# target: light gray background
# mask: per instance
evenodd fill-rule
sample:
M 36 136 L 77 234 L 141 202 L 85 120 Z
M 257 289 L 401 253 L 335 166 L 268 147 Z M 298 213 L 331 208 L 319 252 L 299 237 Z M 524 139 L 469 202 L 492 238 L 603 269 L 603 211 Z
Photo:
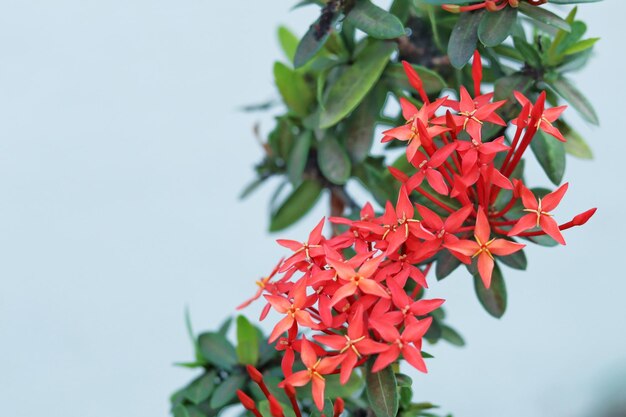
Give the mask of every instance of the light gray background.
M 238 106 L 275 97 L 271 69 L 273 60 L 282 58 L 274 35 L 277 23 L 286 23 L 302 34 L 317 12 L 315 7 L 289 13 L 293 1 L 131 0 L 0 1 L 0 416 L 99 417 L 123 416 L 148 417 L 167 415 L 169 393 L 193 377 L 193 372 L 171 366 L 174 361 L 192 359 L 183 323 L 183 308 L 189 305 L 197 329 L 212 328 L 255 288 L 253 284 L 284 252 L 266 232 L 270 186 L 243 203 L 236 196 L 252 175 L 251 167 L 261 156 L 250 129 L 259 120 L 265 133 L 271 126 L 271 116 L 238 113 Z M 438 358 L 429 361 L 430 373 L 416 377 L 416 398 L 436 402 L 459 417 L 589 417 L 609 386 L 619 394 L 618 384 L 626 380 L 625 277 L 623 265 L 624 207 L 624 116 L 623 4 L 607 1 L 580 7 L 592 35 L 603 37 L 594 60 L 575 80 L 594 103 L 603 121 L 600 129 L 577 124 L 596 150 L 595 162 L 569 161 L 567 172 L 571 187 L 558 216 L 562 219 L 595 205 L 600 210 L 588 227 L 567 232 L 567 248 L 529 248 L 530 266 L 526 274 L 508 270 L 509 310 L 501 322 L 486 315 L 476 301 L 470 279 L 462 273 L 433 286 L 432 295 L 447 297 L 450 321 L 463 332 L 469 344 L 463 350 L 442 345 L 428 349 Z M 284 235 L 298 239 L 325 213 L 322 207 Z

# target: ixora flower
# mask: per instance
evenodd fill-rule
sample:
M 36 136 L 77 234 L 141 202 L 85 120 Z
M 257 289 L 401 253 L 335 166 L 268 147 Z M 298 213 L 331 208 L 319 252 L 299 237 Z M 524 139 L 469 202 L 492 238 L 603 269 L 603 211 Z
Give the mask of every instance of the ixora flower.
M 546 95 L 542 92 L 534 103 L 519 94 L 515 95 L 522 108 L 516 116 L 505 121 L 497 112 L 505 102 L 492 102 L 493 93 L 480 94 L 482 71 L 480 56 L 476 54 L 473 65 L 476 98 L 462 88 L 459 101 L 443 98 L 431 102 L 423 91 L 421 79 L 410 65 L 404 66 L 409 82 L 416 88 L 423 103 L 420 108 L 405 98 L 400 98 L 405 124 L 385 132 L 383 141 L 398 140 L 407 144 L 407 171 L 390 168 L 390 172 L 399 182 L 396 204 L 387 201 L 382 212 L 377 215 L 372 205 L 366 203 L 357 219 L 334 217 L 329 220 L 341 231 L 328 238 L 323 236 L 324 218 L 319 222 L 304 242 L 282 239 L 277 242 L 293 252 L 279 264 L 245 305 L 263 295 L 268 304 L 261 316 L 266 318 L 269 307 L 280 315 L 269 338 L 284 355 L 281 365 L 284 376 L 282 388 L 310 385 L 316 407 L 323 409 L 327 375 L 340 373 L 340 382 L 346 383 L 354 371 L 370 361 L 370 372 L 377 372 L 403 359 L 422 373 L 427 370 L 421 350 L 424 338 L 444 300 L 424 298 L 429 271 L 443 253 L 468 264 L 475 264 L 485 289 L 490 287 L 494 268 L 499 259 L 520 252 L 526 245 L 515 240 L 547 235 L 564 244 L 561 231 L 586 223 L 596 210 L 591 209 L 560 225 L 551 216 L 568 188 L 566 184 L 539 199 L 525 184 L 516 169 L 538 130 L 543 130 L 562 140 L 552 124 L 564 108 L 546 108 Z M 484 123 L 512 129 L 512 137 L 485 135 Z M 253 403 L 241 396 L 246 408 L 254 413 Z

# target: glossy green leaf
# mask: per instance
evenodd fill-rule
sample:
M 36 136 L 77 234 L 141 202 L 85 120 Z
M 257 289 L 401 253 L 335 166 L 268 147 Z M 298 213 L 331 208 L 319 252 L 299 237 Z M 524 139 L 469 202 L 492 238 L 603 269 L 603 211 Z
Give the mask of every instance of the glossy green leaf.
M 376 373 L 371 373 L 371 363 L 366 368 L 366 375 L 365 379 L 366 385 L 366 391 L 369 404 L 376 417 L 396 417 L 399 406 L 399 400 L 397 390 L 397 384 L 394 372 L 390 366 L 384 368 Z
M 308 179 L 302 182 L 287 198 L 276 211 L 272 216 L 270 227 L 271 232 L 282 230 L 290 226 L 301 218 L 314 206 L 321 194 L 323 188 L 316 180 Z
M 287 107 L 299 116 L 306 116 L 309 112 L 309 108 L 315 98 L 311 89 L 305 79 L 304 75 L 288 67 L 280 62 L 274 63 L 274 76 L 277 87 Z
M 235 349 L 225 336 L 221 334 L 212 332 L 208 332 L 200 335 L 198 339 L 199 344 L 202 355 L 208 362 L 219 368 L 228 370 L 237 364 L 237 355 Z
M 424 88 L 427 94 L 437 94 L 446 87 L 446 83 L 442 77 L 437 73 L 423 66 L 412 64 L 412 68 L 416 71 L 422 80 Z M 410 84 L 402 64 L 398 63 L 392 63 L 386 68 L 384 75 L 385 79 L 389 80 L 394 85 L 401 89 L 416 92 L 416 91 Z
M 401 36 L 405 33 L 403 24 L 397 17 L 367 0 L 359 0 L 349 12 L 345 20 L 349 22 L 373 38 L 382 39 L 393 39 Z
M 363 161 L 369 153 L 373 144 L 376 123 L 386 99 L 386 92 L 384 88 L 379 88 L 375 87 L 365 98 L 361 103 L 349 117 L 346 124 L 346 128 L 344 136 L 346 149 L 352 162 L 359 163 Z
M 522 270 L 526 270 L 528 262 L 524 251 L 520 250 L 508 256 L 497 256 L 497 260 L 510 267 L 515 269 Z
M 396 48 L 393 43 L 384 41 L 376 41 L 367 45 L 355 59 L 354 63 L 346 69 L 330 87 L 320 117 L 320 128 L 327 128 L 336 124 L 355 109 L 379 79 L 389 60 L 391 54 Z
M 583 118 L 594 125 L 598 125 L 599 121 L 598 117 L 592 105 L 583 95 L 578 89 L 574 87 L 572 83 L 564 77 L 560 77 L 549 84 L 551 87 L 575 109 L 576 109 Z
M 465 342 L 462 336 L 455 330 L 447 325 L 441 324 L 441 338 L 446 341 L 453 345 L 461 347 L 465 345 Z
M 313 137 L 313 133 L 307 130 L 297 137 L 290 153 L 287 166 L 287 175 L 290 181 L 294 185 L 298 185 L 302 180 L 302 176 L 305 170 L 309 157 L 309 153 Z
M 223 320 L 218 329 L 218 333 L 223 336 L 226 337 L 231 327 L 233 321 L 233 317 L 227 317 L 227 318 Z
M 211 371 L 197 378 L 189 384 L 189 385 L 184 391 L 184 395 L 186 399 L 197 405 L 209 398 L 215 387 L 216 371 Z
M 501 318 L 506 310 L 507 302 L 507 294 L 504 280 L 501 271 L 496 263 L 494 266 L 490 288 L 486 289 L 478 273 L 474 275 L 474 284 L 476 293 L 481 304 L 489 314 L 496 318 Z
M 562 142 L 540 130 L 539 129 L 531 142 L 531 148 L 539 163 L 550 180 L 553 184 L 558 185 L 561 183 L 565 170 L 566 159 L 564 146 Z
M 593 47 L 593 45 L 601 38 L 591 38 L 582 40 L 567 48 L 564 52 L 565 55 L 570 55 L 582 52 Z
M 478 31 L 478 38 L 486 47 L 493 47 L 501 44 L 509 35 L 517 19 L 517 8 L 507 7 L 497 12 L 489 12 L 485 13 L 479 24 Z
M 325 137 L 319 142 L 317 155 L 318 165 L 324 177 L 334 184 L 341 185 L 345 184 L 350 177 L 351 171 L 351 161 L 345 149 L 333 135 L 327 133 Z
M 478 39 L 478 28 L 484 13 L 484 9 L 479 11 L 462 13 L 454 27 L 451 34 L 448 46 L 448 54 L 451 64 L 457 68 L 462 68 L 469 60 L 472 56 L 476 48 L 476 44 Z
M 172 413 L 174 417 L 189 417 L 189 414 L 185 406 L 181 404 L 180 404 L 173 408 Z
M 524 2 L 520 2 L 518 8 L 520 12 L 535 20 L 568 32 L 572 29 L 571 28 L 567 21 L 550 11 L 542 7 L 533 6 L 528 3 Z
M 247 377 L 242 374 L 237 373 L 229 376 L 217 386 L 217 387 L 214 391 L 209 404 L 212 409 L 219 409 L 233 401 L 236 397 L 236 391 L 244 387 Z
M 593 159 L 593 153 L 591 149 L 580 134 L 564 122 L 557 122 L 557 126 L 567 141 L 564 144 L 566 153 L 581 159 Z
M 295 68 L 300 68 L 310 61 L 324 45 L 328 39 L 328 38 L 340 16 L 339 14 L 335 14 L 332 20 L 328 26 L 329 30 L 324 32 L 320 33 L 320 25 L 319 19 L 310 26 L 308 30 L 298 44 L 293 61 Z
M 196 359 L 196 363 L 200 363 L 204 360 L 201 354 L 198 341 L 193 330 L 190 313 L 188 307 L 185 310 L 185 324 L 188 336 L 190 339 L 194 348 L 194 354 Z
M 265 181 L 268 177 L 261 177 L 254 180 L 247 185 L 242 191 L 239 196 L 239 198 L 243 200 L 249 196 L 261 186 Z
M 450 254 L 450 252 L 446 250 L 443 250 L 438 253 L 435 268 L 435 272 L 437 280 L 441 280 L 445 278 L 449 275 L 456 269 L 460 266 L 461 262 L 457 258 Z
M 494 101 L 507 100 L 513 104 L 517 103 L 516 102 L 513 92 L 518 91 L 523 93 L 530 88 L 534 82 L 532 78 L 528 76 L 520 74 L 514 74 L 512 75 L 500 78 L 495 82 L 494 91 Z
M 241 315 L 237 317 L 237 341 L 236 352 L 240 364 L 245 364 L 256 365 L 259 357 L 259 339 L 257 329 L 250 323 L 246 317 Z
M 539 68 L 542 66 L 542 62 L 541 58 L 539 54 L 533 46 L 520 37 L 514 36 L 513 39 L 515 48 L 521 53 L 523 58 L 526 63 L 535 68 Z
M 279 26 L 277 35 L 282 49 L 289 62 L 293 62 L 299 41 L 299 40 L 289 29 L 284 26 Z

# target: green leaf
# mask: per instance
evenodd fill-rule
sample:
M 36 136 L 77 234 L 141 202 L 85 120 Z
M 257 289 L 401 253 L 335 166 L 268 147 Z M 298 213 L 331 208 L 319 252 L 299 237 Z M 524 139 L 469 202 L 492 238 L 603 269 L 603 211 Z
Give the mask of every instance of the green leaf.
M 446 250 L 441 250 L 437 256 L 437 261 L 435 267 L 435 272 L 437 280 L 441 280 L 445 278 L 453 272 L 461 263 L 457 258 L 450 254 L 450 252 Z
M 302 182 L 287 198 L 276 211 L 272 216 L 270 227 L 271 232 L 282 230 L 290 226 L 304 216 L 315 204 L 320 196 L 323 189 L 321 185 L 316 181 L 311 179 L 307 179 Z
M 279 91 L 287 107 L 299 116 L 306 116 L 309 112 L 309 108 L 315 98 L 311 89 L 305 80 L 304 75 L 288 67 L 280 62 L 274 63 L 274 78 Z
M 184 396 L 195 405 L 199 404 L 209 398 L 215 387 L 216 371 L 211 371 L 192 381 L 189 385 L 184 391 Z
M 259 357 L 259 344 L 258 331 L 248 320 L 245 316 L 239 315 L 237 318 L 237 341 L 236 352 L 240 364 L 245 364 L 256 365 Z
M 366 46 L 356 58 L 354 63 L 346 69 L 330 87 L 320 117 L 320 128 L 324 129 L 333 126 L 355 109 L 379 79 L 389 60 L 391 54 L 396 48 L 392 42 L 376 41 Z
M 219 334 L 225 337 L 227 337 L 228 332 L 229 332 L 233 319 L 232 317 L 227 317 L 220 325 L 218 331 Z
M 446 87 L 446 83 L 438 73 L 420 65 L 411 64 L 412 68 L 416 71 L 422 80 L 425 92 L 428 94 L 437 94 Z M 384 72 L 384 77 L 400 89 L 416 92 L 416 91 L 410 84 L 402 64 L 398 63 L 391 63 Z
M 451 64 L 455 67 L 460 69 L 467 63 L 472 56 L 476 48 L 476 43 L 478 39 L 478 28 L 484 13 L 484 9 L 479 11 L 462 13 L 454 27 L 451 34 L 448 46 L 448 53 Z
M 350 176 L 351 172 L 351 161 L 345 149 L 338 141 L 335 137 L 327 133 L 326 135 L 318 145 L 317 159 L 320 170 L 326 179 L 335 184 L 342 185 L 346 183 Z
M 232 374 L 219 384 L 213 393 L 209 404 L 212 409 L 219 409 L 226 405 L 236 398 L 236 390 L 243 388 L 247 379 L 243 374 Z
M 495 82 L 494 91 L 494 100 L 507 100 L 514 104 L 516 103 L 513 92 L 518 91 L 524 93 L 534 82 L 534 80 L 528 76 L 520 74 L 514 74 L 512 75 L 500 78 Z
M 517 9 L 512 7 L 506 7 L 498 12 L 489 12 L 485 13 L 479 24 L 478 31 L 478 38 L 486 47 L 493 47 L 501 44 L 509 35 L 517 19 Z
M 557 15 L 544 8 L 530 5 L 529 3 L 524 2 L 520 2 L 518 8 L 520 12 L 535 20 L 568 32 L 572 29 L 571 28 L 567 21 L 566 21 Z
M 550 135 L 548 135 L 542 131 L 538 130 L 531 142 L 531 148 L 539 163 L 552 183 L 559 185 L 562 181 L 565 169 L 566 160 L 565 155 L 565 149 L 563 143 Z
M 560 77 L 549 84 L 556 92 L 558 94 L 566 100 L 573 108 L 577 110 L 582 117 L 589 122 L 595 125 L 599 125 L 599 120 L 597 114 L 589 101 L 584 97 L 580 91 L 573 86 L 571 82 L 564 77 Z
M 522 270 L 526 270 L 527 266 L 527 259 L 525 254 L 523 250 L 520 250 L 508 256 L 498 256 L 497 260 L 510 267 L 515 269 Z
M 365 98 L 359 106 L 352 113 L 348 119 L 346 124 L 345 139 L 345 146 L 352 162 L 359 163 L 365 160 L 371 149 L 374 140 L 375 126 L 386 98 L 386 92 L 384 88 L 375 87 Z
M 570 55 L 578 53 L 586 50 L 592 47 L 601 38 L 588 38 L 590 39 L 581 40 L 565 50 L 564 54 L 566 55 Z
M 242 191 L 239 196 L 239 199 L 244 199 L 248 197 L 262 185 L 268 177 L 269 176 L 264 176 L 256 179 L 249 183 Z
M 347 15 L 346 20 L 362 31 L 374 38 L 381 39 L 391 39 L 399 37 L 405 34 L 403 23 L 397 17 L 372 3 L 368 0 L 362 0 L 357 2 Z
M 282 49 L 289 62 L 293 62 L 298 44 L 299 40 L 289 29 L 284 26 L 279 26 L 277 35 Z
M 502 274 L 497 264 L 494 265 L 494 266 L 490 288 L 486 289 L 478 273 L 474 275 L 474 284 L 476 293 L 481 304 L 489 314 L 496 318 L 501 318 L 506 310 L 507 300 L 507 296 L 505 284 Z
M 563 121 L 557 121 L 557 126 L 567 141 L 564 144 L 566 153 L 581 159 L 593 159 L 593 154 L 591 149 L 580 134 Z
M 193 330 L 189 309 L 185 307 L 185 324 L 188 335 L 191 341 L 194 348 L 194 354 L 197 362 L 202 362 L 202 355 L 201 355 L 198 341 Z
M 526 63 L 533 67 L 538 68 L 542 67 L 542 62 L 541 58 L 539 54 L 534 47 L 518 36 L 514 36 L 513 39 L 515 48 L 521 53 Z
M 200 350 L 203 356 L 208 362 L 221 369 L 230 370 L 233 366 L 237 364 L 237 357 L 235 349 L 229 341 L 221 334 L 212 332 L 208 332 L 200 335 L 198 339 Z
M 369 404 L 376 417 L 396 417 L 399 407 L 399 400 L 397 390 L 397 382 L 391 366 L 388 366 L 376 373 L 371 373 L 371 360 L 366 369 L 366 391 Z
M 172 411 L 172 413 L 174 417 L 189 417 L 189 414 L 185 406 L 181 404 L 178 404 Z
M 413 382 L 411 378 L 407 375 L 402 373 L 395 373 L 397 385 L 399 387 L 411 387 Z
M 453 345 L 461 347 L 465 345 L 465 342 L 462 336 L 455 330 L 447 325 L 441 324 L 441 338 L 445 340 Z
M 294 185 L 298 185 L 302 180 L 302 176 L 305 170 L 308 160 L 313 134 L 311 131 L 307 130 L 297 137 L 290 153 L 287 166 L 287 175 L 290 181 Z
M 329 30 L 320 34 L 320 19 L 313 23 L 298 44 L 293 61 L 295 68 L 300 68 L 310 61 L 324 45 L 335 26 L 341 14 L 336 13 L 328 26 Z

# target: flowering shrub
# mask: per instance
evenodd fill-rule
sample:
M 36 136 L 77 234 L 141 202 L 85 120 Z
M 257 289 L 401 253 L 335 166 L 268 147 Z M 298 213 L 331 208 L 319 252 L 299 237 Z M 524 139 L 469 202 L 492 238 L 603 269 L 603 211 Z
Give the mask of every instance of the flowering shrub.
M 513 239 L 546 235 L 565 245 L 561 230 L 584 224 L 596 210 L 592 209 L 559 226 L 551 214 L 568 190 L 566 184 L 538 199 L 514 173 L 522 155 L 540 129 L 554 136 L 553 140 L 565 140 L 553 123 L 564 108 L 545 108 L 545 93 L 533 104 L 516 91 L 522 110 L 510 122 L 514 129 L 512 145 L 505 144 L 504 136 L 486 139 L 482 133 L 484 123 L 508 126 L 495 112 L 505 101 L 492 102 L 493 92 L 472 97 L 462 86 L 458 101 L 445 97 L 431 103 L 424 91 L 422 80 L 409 64 L 404 64 L 408 78 L 424 102 L 420 109 L 408 98 L 399 98 L 405 123 L 401 126 L 385 131 L 385 140 L 407 141 L 406 157 L 410 167 L 407 172 L 390 168 L 401 184 L 395 206 L 388 202 L 382 215 L 377 217 L 369 203 L 362 209 L 360 219 L 330 218 L 331 222 L 345 226 L 344 232 L 327 239 L 322 236 L 323 220 L 313 229 L 306 242 L 279 239 L 278 243 L 294 253 L 279 264 L 277 277 L 262 284 L 267 305 L 260 317 L 264 319 L 271 307 L 282 316 L 268 338 L 283 352 L 282 369 L 285 379 L 281 384 L 296 386 L 311 384 L 315 403 L 321 411 L 324 405 L 324 376 L 340 369 L 340 381 L 346 384 L 355 368 L 372 359 L 371 372 L 375 373 L 402 358 L 418 370 L 427 372 L 421 353 L 422 339 L 433 321 L 429 314 L 444 304 L 442 299 L 416 299 L 427 286 L 426 275 L 439 252 L 446 251 L 467 265 L 474 262 L 484 287 L 489 289 L 496 260 L 516 253 L 526 246 Z M 482 77 L 481 57 L 477 52 L 473 65 L 475 91 L 479 91 Z M 441 215 L 423 205 L 411 203 L 412 192 L 425 197 Z M 305 369 L 292 373 L 297 352 Z M 308 339 L 301 330 L 314 331 Z M 521 200 L 524 209 L 513 210 Z
M 197 360 L 184 366 L 205 368 L 205 373 L 172 397 L 174 415 L 213 415 L 238 399 L 249 414 L 268 417 L 373 413 L 378 417 L 431 416 L 432 405 L 412 402 L 411 379 L 397 371 L 400 360 L 426 373 L 424 344 L 442 339 L 461 346 L 463 338 L 444 322 L 443 300 L 426 297 L 428 284 L 444 278 L 463 263 L 474 277 L 478 298 L 490 315 L 501 318 L 507 305 L 502 265 L 524 270 L 527 262 L 523 249 L 526 244 L 565 245 L 564 231 L 585 224 L 596 211 L 592 208 L 568 220 L 559 218 L 558 208 L 569 187 L 562 181 L 566 149 L 578 156 L 589 157 L 584 141 L 560 118 L 568 106 L 557 103 L 560 95 L 591 123 L 596 121 L 595 111 L 562 75 L 562 68 L 571 63 L 569 56 L 588 52 L 596 40 L 581 40 L 584 30 L 575 19 L 575 8 L 565 20 L 538 6 L 546 1 L 438 2 L 442 8 L 404 1 L 394 2 L 389 13 L 366 0 L 351 3 L 341 1 L 326 1 L 318 20 L 298 43 L 283 28 L 279 36 L 294 68 L 278 62 L 274 69 L 277 85 L 287 109 L 264 146 L 267 158 L 256 168 L 259 177 L 253 189 L 271 175 L 283 175 L 294 187 L 291 193 L 272 213 L 271 230 L 282 230 L 296 221 L 313 206 L 324 189 L 330 192 L 331 216 L 320 220 L 304 241 L 280 239 L 276 242 L 289 251 L 268 276 L 258 281 L 258 291 L 239 306 L 240 310 L 255 301 L 264 303 L 260 319 L 274 318 L 268 339 L 242 315 L 237 318 L 237 348 L 226 339 L 227 327 L 193 337 Z M 556 189 L 531 188 L 524 179 L 523 158 L 531 150 Z M 378 139 L 389 149 L 402 149 L 402 156 L 390 164 L 369 154 L 376 124 L 387 125 Z M 527 43 L 516 10 L 555 28 L 538 35 L 535 47 Z M 359 205 L 349 194 L 346 183 L 354 176 L 372 195 L 374 201 Z M 426 15 L 431 23 L 430 45 L 404 34 L 405 25 L 416 32 L 423 29 Z M 384 116 L 388 90 L 396 97 L 401 109 L 397 117 Z M 435 61 L 433 46 L 440 47 L 443 32 L 448 36 L 447 54 Z M 517 70 L 505 67 L 500 56 L 523 62 Z M 369 35 L 358 42 L 354 36 L 355 27 Z M 501 44 L 514 32 L 513 44 Z M 482 13 L 503 14 L 495 20 Z M 391 62 L 397 47 L 399 62 Z M 341 21 L 341 37 L 334 32 Z M 462 67 L 473 56 L 471 68 Z M 485 83 L 495 91 L 485 92 Z

